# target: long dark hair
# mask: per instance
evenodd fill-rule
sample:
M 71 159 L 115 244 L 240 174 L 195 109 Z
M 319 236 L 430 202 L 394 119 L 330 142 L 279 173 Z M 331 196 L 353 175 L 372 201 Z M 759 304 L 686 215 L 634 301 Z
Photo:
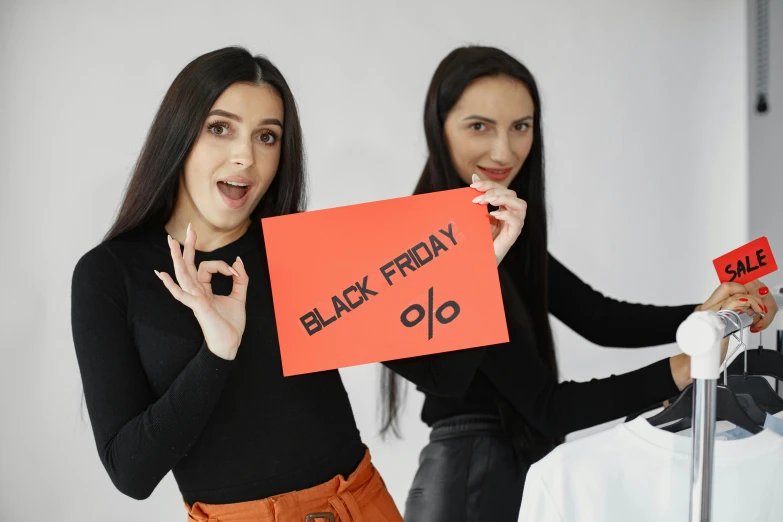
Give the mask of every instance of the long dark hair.
M 283 101 L 285 130 L 282 136 L 280 161 L 276 176 L 251 216 L 254 221 L 263 217 L 290 214 L 304 209 L 306 194 L 302 132 L 294 97 L 286 81 L 278 69 L 264 56 L 254 56 L 242 47 L 227 47 L 200 56 L 189 63 L 177 76 L 169 88 L 156 114 L 132 174 L 116 219 L 103 241 L 109 240 L 154 220 L 168 221 L 173 211 L 184 163 L 199 134 L 208 114 L 218 97 L 231 85 L 238 82 L 268 85 L 275 89 Z
M 503 76 L 518 80 L 528 89 L 534 103 L 535 114 L 533 120 L 534 139 L 528 156 L 510 186 L 528 205 L 524 228 L 505 261 L 515 263 L 514 272 L 523 275 L 516 279 L 530 314 L 540 356 L 554 375 L 558 373 L 552 336 L 548 315 L 547 284 L 547 228 L 541 103 L 537 86 L 532 73 L 520 62 L 505 52 L 491 47 L 470 46 L 456 49 L 443 59 L 432 78 L 425 103 L 424 124 L 429 156 L 415 190 L 415 195 L 465 186 L 455 169 L 444 133 L 444 121 L 471 82 L 483 77 Z M 399 400 L 402 384 L 395 373 L 384 366 L 381 381 L 381 396 L 383 401 L 381 434 L 385 435 L 390 430 L 399 437 L 397 419 L 400 405 Z

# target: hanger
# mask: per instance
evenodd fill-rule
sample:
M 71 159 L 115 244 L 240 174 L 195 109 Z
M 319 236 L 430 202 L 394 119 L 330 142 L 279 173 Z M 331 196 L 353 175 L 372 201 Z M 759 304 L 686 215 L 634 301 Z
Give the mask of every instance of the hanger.
M 755 406 L 767 413 L 774 414 L 783 411 L 783 400 L 763 377 L 771 377 L 783 382 L 783 354 L 773 350 L 765 350 L 761 345 L 755 350 L 749 350 L 742 336 L 737 340 L 741 343 L 726 359 L 730 359 L 737 349 L 744 348 L 743 358 L 737 357 L 723 374 L 724 386 L 729 388 L 736 394 L 742 394 L 750 396 Z M 667 427 L 673 431 L 680 431 L 690 427 L 690 418 L 685 418 Z M 627 422 L 647 412 L 657 409 L 661 405 L 655 405 L 625 417 Z M 726 312 L 724 318 L 733 322 L 733 313 Z M 669 402 L 674 403 L 678 397 L 672 397 Z
M 756 407 L 766 414 L 775 414 L 783 411 L 783 400 L 761 375 L 728 375 L 728 387 L 738 398 L 747 396 L 751 400 L 745 409 Z M 675 432 L 687 429 L 691 426 L 690 418 L 684 418 L 679 421 L 667 427 L 668 431 Z M 643 414 L 661 407 L 657 405 L 630 415 L 626 419 L 626 423 Z M 774 357 L 783 363 L 783 355 L 769 350 L 763 350 L 780 357 Z M 677 397 L 670 399 L 670 403 L 676 402 Z M 730 365 L 729 372 L 733 370 Z M 775 375 L 766 375 L 772 377 Z
M 756 372 L 749 373 L 748 348 L 741 335 L 740 342 L 744 352 L 741 366 L 739 356 L 724 373 L 724 383 L 735 392 L 750 395 L 756 404 L 767 413 L 773 414 L 783 411 L 783 399 L 775 391 L 764 377 Z M 771 352 L 772 357 L 762 356 L 766 359 L 774 359 L 780 361 L 779 369 L 783 369 L 783 356 L 777 352 Z M 758 354 L 764 351 L 760 342 L 759 349 L 755 351 L 757 355 L 754 359 L 754 366 L 760 366 L 768 362 L 759 359 Z M 765 372 L 776 373 L 774 363 L 771 370 L 764 370 Z M 771 376 L 779 379 L 783 378 L 783 373 L 781 377 Z
M 783 354 L 773 350 L 761 349 L 748 351 L 746 355 L 747 363 L 747 371 L 750 375 L 759 376 L 768 376 L 783 382 Z M 738 358 L 728 366 L 728 375 L 744 375 L 744 362 Z
M 737 395 L 729 388 L 723 385 L 717 385 L 716 414 L 717 420 L 725 420 L 754 434 L 761 432 L 767 415 L 755 404 L 750 396 L 743 394 Z M 693 384 L 687 387 L 673 403 L 658 414 L 647 419 L 650 424 L 657 427 L 672 423 L 671 425 L 662 427 L 667 431 L 675 432 L 690 427 L 693 411 Z
M 777 394 L 764 377 L 757 375 L 730 375 L 728 378 L 728 387 L 737 394 L 745 394 L 752 398 L 754 402 L 759 408 L 765 412 L 773 415 L 783 411 L 783 399 Z
M 759 433 L 766 419 L 766 414 L 748 393 L 736 393 L 727 385 L 728 381 L 724 371 L 724 385 L 717 385 L 716 410 L 716 419 L 728 421 L 754 434 Z M 662 429 L 673 432 L 680 431 L 690 426 L 693 413 L 693 385 L 689 385 L 675 400 L 671 405 L 658 414 L 647 419 L 652 426 L 661 426 L 669 424 Z M 725 311 L 724 318 L 731 321 L 740 326 L 740 346 L 746 349 L 742 333 L 741 321 L 735 311 Z M 742 387 L 754 386 L 754 384 L 748 385 L 746 381 L 738 386 Z M 732 316 L 736 316 L 737 320 L 735 323 Z
M 735 393 L 737 401 L 740 405 L 748 414 L 754 422 L 761 420 L 761 426 L 765 422 L 767 413 L 755 403 L 754 399 L 750 395 L 741 393 Z M 660 429 L 673 433 L 681 432 L 692 427 L 692 417 L 685 417 L 671 424 L 667 425 Z M 726 420 L 717 416 L 716 420 Z M 752 433 L 755 432 L 751 430 L 746 430 Z

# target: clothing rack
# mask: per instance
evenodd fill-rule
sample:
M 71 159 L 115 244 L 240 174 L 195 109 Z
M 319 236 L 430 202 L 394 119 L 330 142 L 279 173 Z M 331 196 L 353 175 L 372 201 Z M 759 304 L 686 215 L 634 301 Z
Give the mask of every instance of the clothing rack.
M 694 312 L 679 327 L 676 334 L 677 342 L 682 351 L 691 356 L 691 375 L 694 381 L 691 466 L 690 522 L 709 522 L 711 518 L 713 469 L 714 457 L 714 441 L 716 421 L 716 408 L 717 384 L 720 373 L 720 345 L 722 339 L 750 325 L 753 319 L 747 314 L 730 316 L 713 312 Z
M 776 316 L 769 328 L 770 333 L 774 329 L 776 332 L 776 352 L 783 354 L 783 317 Z M 778 307 L 783 309 L 783 285 L 777 285 L 774 290 L 773 297 Z M 780 394 L 779 380 L 775 380 L 774 387 L 776 392 Z

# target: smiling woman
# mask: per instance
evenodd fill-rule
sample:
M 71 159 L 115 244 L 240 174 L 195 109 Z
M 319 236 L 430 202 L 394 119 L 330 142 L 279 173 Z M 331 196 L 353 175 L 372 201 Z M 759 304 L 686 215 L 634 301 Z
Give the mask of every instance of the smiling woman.
M 535 112 L 535 105 L 530 93 L 521 82 L 506 76 L 481 77 L 469 85 L 448 115 L 444 124 L 444 132 L 455 169 L 464 183 L 470 184 L 473 173 L 480 173 L 486 178 L 508 188 L 517 175 L 531 150 L 534 138 L 532 124 Z
M 184 68 L 171 85 L 153 122 L 117 218 L 103 242 L 84 255 L 74 270 L 72 289 L 72 329 L 85 396 L 99 456 L 116 488 L 135 499 L 147 498 L 166 474 L 173 472 L 191 521 L 224 520 L 247 522 L 353 519 L 402 521 L 361 439 L 338 371 L 283 378 L 260 218 L 303 211 L 305 179 L 301 131 L 295 103 L 287 82 L 272 63 L 241 48 L 226 48 L 201 56 Z
M 421 417 L 432 429 L 429 442 L 421 452 L 420 465 L 409 491 L 405 512 L 406 522 L 443 522 L 455 520 L 490 520 L 499 522 L 517 520 L 528 467 L 572 431 L 597 425 L 658 403 L 682 391 L 690 379 L 689 360 L 683 353 L 625 374 L 583 382 L 559 382 L 549 314 L 553 314 L 588 340 L 604 346 L 639 347 L 674 342 L 676 328 L 698 306 L 654 306 L 616 301 L 593 290 L 548 253 L 541 100 L 534 76 L 522 63 L 499 49 L 488 47 L 457 48 L 441 61 L 432 79 L 426 100 L 424 119 L 429 155 L 416 189 L 416 194 L 469 186 L 479 191 L 473 203 L 494 206 L 490 219 L 510 343 L 440 354 L 441 364 L 450 370 L 435 389 L 416 384 L 426 394 Z M 738 284 L 721 285 L 700 309 L 738 308 L 754 314 L 754 327 L 765 328 L 776 311 L 774 301 L 755 290 Z M 386 370 L 382 389 L 385 411 L 383 431 L 394 430 L 398 403 L 396 377 Z M 416 358 L 387 362 L 386 367 L 409 379 L 416 374 Z M 418 358 L 419 364 L 429 364 L 432 355 Z

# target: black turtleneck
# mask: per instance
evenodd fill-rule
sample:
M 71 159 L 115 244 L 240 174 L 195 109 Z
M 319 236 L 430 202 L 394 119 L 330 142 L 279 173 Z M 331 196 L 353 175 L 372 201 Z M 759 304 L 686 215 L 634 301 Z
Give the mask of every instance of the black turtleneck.
M 136 499 L 147 498 L 166 474 L 172 471 L 186 502 L 229 503 L 259 499 L 320 484 L 339 474 L 348 475 L 357 467 L 365 452 L 339 372 L 331 371 L 283 378 L 267 265 L 260 226 L 252 226 L 239 240 L 211 252 L 196 252 L 196 264 L 206 260 L 222 260 L 231 264 L 240 255 L 250 278 L 246 305 L 247 323 L 235 361 L 224 360 L 210 352 L 192 311 L 172 297 L 152 270 L 174 272 L 163 224 L 141 229 L 95 247 L 78 261 L 72 279 L 72 329 L 88 410 L 100 458 L 117 489 Z M 230 293 L 232 279 L 218 274 L 213 277 L 213 292 L 221 296 Z
M 522 296 L 518 263 L 511 254 L 500 265 L 499 272 L 510 342 L 486 347 L 386 362 L 386 366 L 415 383 L 426 394 L 421 417 L 430 426 L 437 421 L 462 414 L 477 413 L 499 414 L 499 399 L 506 400 L 523 422 L 548 439 L 556 439 L 574 431 L 622 417 L 670 398 L 680 392 L 674 383 L 668 358 L 631 372 L 585 382 L 559 382 L 540 355 L 529 312 Z M 548 263 L 548 311 L 586 339 L 604 347 L 644 347 L 674 342 L 677 327 L 695 308 L 695 304 L 679 306 L 655 306 L 622 302 L 604 296 L 590 287 L 550 255 Z

